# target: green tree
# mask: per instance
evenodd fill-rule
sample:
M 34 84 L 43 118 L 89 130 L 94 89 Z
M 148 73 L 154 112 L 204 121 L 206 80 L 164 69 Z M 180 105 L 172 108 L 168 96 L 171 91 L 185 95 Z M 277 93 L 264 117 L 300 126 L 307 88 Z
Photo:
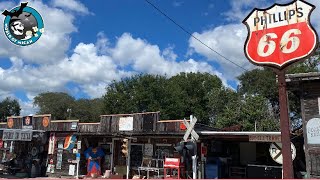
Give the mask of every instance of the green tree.
M 80 119 L 82 123 L 83 122 L 99 122 L 100 120 L 100 115 L 102 115 L 103 105 L 103 99 L 99 98 L 95 98 L 97 99 L 79 99 L 75 101 L 71 111 L 71 118 L 76 119 Z
M 238 77 L 240 84 L 238 88 L 238 93 L 242 96 L 248 97 L 253 96 L 260 96 L 266 99 L 268 107 L 266 110 L 268 112 L 267 114 L 269 120 L 263 119 L 257 119 L 263 125 L 262 129 L 266 128 L 269 129 L 273 127 L 277 130 L 276 126 L 280 118 L 279 96 L 278 89 L 277 78 L 276 74 L 272 69 L 268 68 L 263 68 L 261 69 L 255 69 L 244 73 Z M 287 68 L 286 73 L 289 74 L 299 73 L 316 72 L 318 71 L 319 57 L 320 52 L 318 48 L 315 54 L 306 60 L 294 64 Z M 294 122 L 300 119 L 301 117 L 300 102 L 299 97 L 288 91 L 288 95 L 290 114 L 291 120 Z M 248 102 L 248 99 L 244 100 Z
M 104 98 L 104 112 L 107 114 L 125 113 L 129 113 L 151 111 L 161 111 L 161 116 L 164 118 L 168 117 L 166 113 L 168 108 L 170 108 L 171 104 L 173 103 L 171 98 L 178 98 L 173 95 L 172 87 L 169 86 L 166 78 L 162 76 L 156 75 L 137 75 L 132 77 L 124 79 L 118 82 L 115 81 L 107 87 L 107 91 L 103 98 Z
M 181 98 L 180 100 L 183 106 L 182 112 L 183 114 L 179 117 L 184 117 L 188 118 L 191 115 L 195 115 L 201 123 L 208 124 L 210 123 L 211 113 L 210 115 L 209 99 L 209 95 L 212 90 L 217 89 L 221 89 L 223 85 L 221 80 L 215 75 L 207 73 L 181 73 L 169 79 L 170 80 L 170 84 L 178 90 L 177 93 L 179 93 Z
M 68 109 L 71 109 L 71 113 L 73 108 L 75 100 L 74 98 L 66 93 L 60 92 L 45 92 L 47 93 L 42 93 L 38 95 L 34 98 L 34 105 L 39 107 L 39 109 L 38 113 L 41 114 L 50 114 L 52 115 L 52 119 L 68 119 L 70 115 Z
M 210 117 L 208 103 L 208 93 L 214 88 L 221 88 L 222 84 L 221 80 L 217 76 L 206 73 L 182 73 L 167 79 L 165 76 L 153 75 L 139 75 L 124 79 L 118 82 L 115 81 L 107 87 L 107 91 L 104 97 L 104 111 L 107 113 L 126 113 L 150 111 L 160 111 L 162 119 L 179 119 L 184 117 L 188 118 L 192 114 L 196 116 L 201 121 L 207 124 Z
M 0 103 L 0 116 L 2 120 L 7 120 L 5 119 L 9 116 L 19 116 L 21 110 L 19 102 L 15 99 L 11 99 L 9 96 L 2 101 Z

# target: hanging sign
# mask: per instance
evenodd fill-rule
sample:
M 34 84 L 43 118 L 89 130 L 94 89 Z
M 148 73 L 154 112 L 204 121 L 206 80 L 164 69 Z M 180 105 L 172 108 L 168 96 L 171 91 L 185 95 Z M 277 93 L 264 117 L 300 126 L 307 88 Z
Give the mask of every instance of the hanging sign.
M 32 128 L 33 121 L 33 117 L 31 116 L 27 116 L 23 117 L 22 125 L 22 129 L 32 129 L 33 127 Z
M 50 122 L 49 117 L 45 116 L 44 118 L 43 116 L 42 123 L 43 127 L 46 127 L 44 128 L 48 127 Z
M 13 118 L 8 118 L 7 123 L 8 128 L 13 128 L 14 124 L 14 122 Z
M 307 2 L 301 0 L 297 0 L 283 5 L 276 4 L 266 9 L 259 9 L 255 8 L 244 20 L 243 23 L 247 26 L 248 34 L 244 49 L 245 54 L 250 61 L 255 64 L 260 65 L 272 66 L 281 69 L 301 59 L 305 58 L 309 55 L 316 49 L 318 41 L 318 37 L 315 30 L 313 28 L 310 23 L 310 13 L 314 10 L 315 6 Z
M 133 117 L 120 117 L 119 122 L 119 131 L 132 131 L 133 129 Z

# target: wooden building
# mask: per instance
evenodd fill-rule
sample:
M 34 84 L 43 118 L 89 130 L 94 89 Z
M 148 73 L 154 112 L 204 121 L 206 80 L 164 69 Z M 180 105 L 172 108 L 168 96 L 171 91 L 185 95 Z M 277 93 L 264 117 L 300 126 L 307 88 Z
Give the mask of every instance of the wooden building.
M 19 173 L 23 177 L 31 177 L 44 176 L 46 168 L 47 147 L 47 136 L 46 132 L 50 127 L 51 114 L 43 114 L 45 115 L 25 116 L 26 117 L 19 116 L 13 116 L 7 118 L 7 122 L 0 123 L 0 131 L 2 136 L 0 146 L 0 160 L 2 165 L 8 162 L 12 159 L 15 159 L 17 163 L 15 167 L 10 167 L 12 171 Z
M 174 157 L 174 148 L 178 142 L 180 142 L 184 134 L 185 128 L 181 126 L 183 120 L 168 120 L 160 121 L 160 112 L 147 112 L 145 113 L 124 114 L 102 115 L 100 123 L 79 123 L 79 130 L 77 134 L 82 143 L 82 149 L 84 150 L 90 146 L 93 143 L 97 144 L 104 149 L 106 155 L 103 160 L 102 171 L 109 170 L 121 176 L 126 176 L 127 172 L 127 165 L 129 162 L 129 177 L 139 174 L 139 169 L 141 174 L 146 174 L 143 172 L 142 164 L 143 160 L 147 157 L 159 162 L 164 160 L 165 157 Z M 121 152 L 122 139 L 130 139 L 129 158 L 124 158 Z M 81 156 L 81 174 L 86 174 L 86 169 L 84 156 Z
M 287 87 L 288 89 L 300 97 L 302 117 L 303 130 L 304 138 L 304 147 L 305 151 L 307 176 L 309 178 L 320 178 L 320 72 L 313 72 L 311 73 L 290 74 L 286 75 Z

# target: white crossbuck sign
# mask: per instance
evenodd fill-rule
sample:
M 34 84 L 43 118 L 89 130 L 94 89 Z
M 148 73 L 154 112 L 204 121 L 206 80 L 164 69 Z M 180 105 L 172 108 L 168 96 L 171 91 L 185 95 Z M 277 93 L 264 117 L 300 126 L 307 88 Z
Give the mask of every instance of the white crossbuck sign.
M 192 117 L 190 124 L 185 120 L 187 119 L 184 119 L 184 122 L 183 122 L 187 129 L 187 130 L 183 138 L 185 142 L 186 141 L 187 141 L 190 134 L 191 134 L 191 136 L 194 140 L 198 140 L 199 139 L 199 135 L 194 131 L 194 125 L 196 124 L 197 120 L 195 117 L 193 119 Z

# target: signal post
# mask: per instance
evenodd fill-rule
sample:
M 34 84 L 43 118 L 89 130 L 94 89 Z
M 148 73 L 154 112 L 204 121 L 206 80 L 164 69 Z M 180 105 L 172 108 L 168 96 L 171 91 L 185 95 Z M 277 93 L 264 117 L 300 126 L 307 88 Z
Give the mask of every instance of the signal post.
M 251 63 L 258 65 L 270 67 L 275 71 L 278 77 L 280 112 L 281 140 L 282 144 L 283 166 L 283 178 L 288 179 L 294 179 L 290 143 L 290 126 L 288 112 L 288 107 L 286 86 L 285 77 L 285 68 L 294 63 L 304 59 L 311 55 L 317 47 L 318 41 L 318 37 L 310 22 L 310 13 L 314 10 L 315 6 L 303 0 L 296 0 L 287 4 L 276 4 L 266 9 L 260 9 L 256 8 L 252 10 L 250 14 L 244 19 L 243 23 L 247 26 L 248 34 L 245 44 L 244 49 L 245 54 Z
M 126 158 L 126 164 L 127 168 L 126 173 L 126 179 L 129 179 L 130 163 L 130 154 L 129 156 L 130 150 L 130 139 L 126 138 L 122 139 L 122 141 L 121 150 L 122 156 Z

